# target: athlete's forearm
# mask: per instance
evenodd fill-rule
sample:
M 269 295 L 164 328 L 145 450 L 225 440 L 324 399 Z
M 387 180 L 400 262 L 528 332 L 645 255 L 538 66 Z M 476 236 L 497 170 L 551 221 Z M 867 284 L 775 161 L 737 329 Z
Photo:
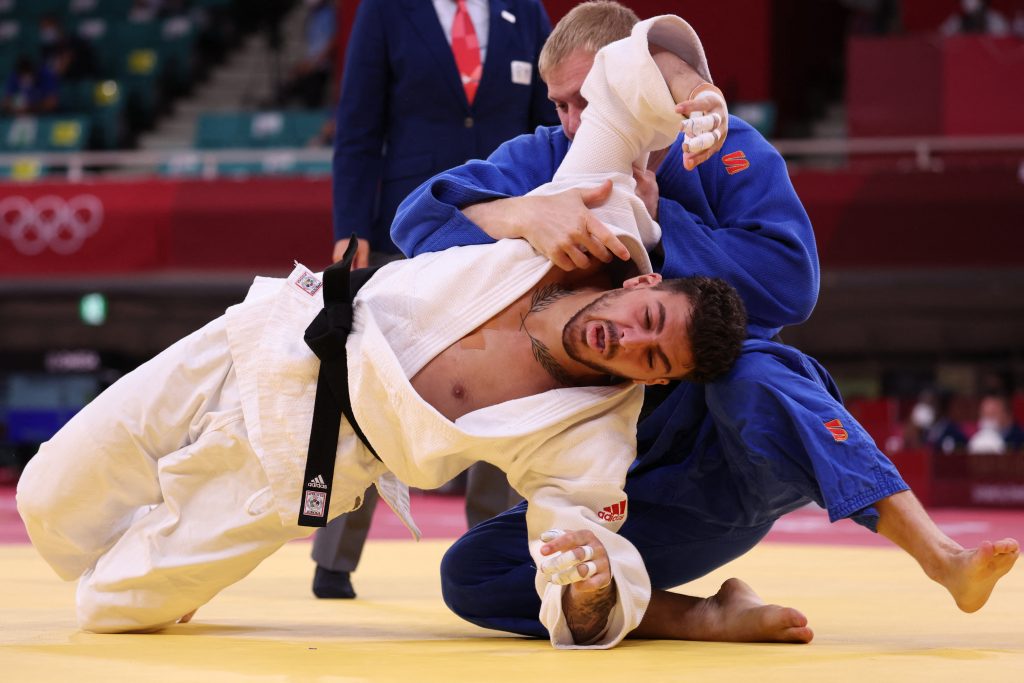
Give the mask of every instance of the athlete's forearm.
M 608 619 L 616 603 L 617 595 L 615 581 L 613 580 L 608 586 L 600 591 L 584 593 L 576 591 L 572 586 L 563 592 L 562 604 L 567 624 L 577 645 L 589 644 L 600 637 L 607 627 Z
M 517 207 L 518 196 L 481 202 L 464 207 L 462 211 L 465 216 L 483 230 L 486 234 L 494 239 L 523 237 L 523 227 Z
M 695 88 L 706 83 L 705 79 L 698 74 L 690 65 L 678 56 L 656 45 L 651 44 L 650 48 L 655 63 L 663 75 L 675 102 L 679 103 L 687 100 Z

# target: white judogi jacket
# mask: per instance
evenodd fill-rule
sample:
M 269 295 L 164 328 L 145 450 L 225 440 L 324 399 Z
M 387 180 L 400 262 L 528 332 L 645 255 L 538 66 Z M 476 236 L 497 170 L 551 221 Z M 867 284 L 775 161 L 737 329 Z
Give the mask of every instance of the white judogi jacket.
M 626 516 L 625 475 L 635 456 L 635 427 L 644 394 L 639 386 L 564 388 L 487 407 L 450 422 L 419 396 L 409 381 L 430 360 L 525 294 L 554 266 L 522 240 L 502 240 L 498 244 L 457 248 L 386 265 L 360 290 L 355 301 L 355 325 L 346 345 L 354 416 L 383 461 L 377 461 L 342 421 L 331 506 L 332 517 L 351 509 L 370 481 L 415 535 L 419 534 L 409 513 L 407 485 L 436 488 L 479 459 L 504 469 L 512 486 L 529 501 L 528 522 L 531 553 L 539 565 L 540 533 L 548 529 L 591 529 L 608 549 L 619 595 L 607 628 L 592 647 L 612 647 L 641 622 L 650 597 L 650 582 L 636 548 L 615 533 Z M 631 37 L 602 49 L 582 92 L 590 103 L 574 144 L 553 182 L 536 191 L 543 194 L 614 179 L 613 197 L 595 213 L 626 242 L 641 273 L 651 270 L 646 250 L 660 240 L 660 231 L 634 192 L 631 163 L 675 141 L 680 121 L 673 100 L 647 48 L 647 32 L 657 33 L 660 44 L 693 59 L 695 33 L 677 17 L 663 17 L 639 23 Z M 228 335 L 250 440 L 268 475 L 282 523 L 295 526 L 299 508 L 319 364 L 301 334 L 324 305 L 316 276 L 299 264 L 286 280 L 258 279 L 244 302 L 227 311 Z M 541 618 L 557 647 L 575 647 L 560 606 L 563 587 L 550 584 L 538 573 L 537 587 L 542 599 Z

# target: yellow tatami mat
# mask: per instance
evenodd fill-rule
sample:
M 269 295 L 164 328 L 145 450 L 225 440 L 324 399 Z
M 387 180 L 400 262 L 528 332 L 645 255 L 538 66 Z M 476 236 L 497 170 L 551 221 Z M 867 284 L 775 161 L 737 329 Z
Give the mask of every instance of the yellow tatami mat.
M 744 578 L 767 600 L 803 609 L 817 635 L 810 646 L 631 641 L 612 651 L 556 652 L 546 643 L 480 630 L 449 613 L 440 599 L 437 566 L 448 542 L 370 541 L 355 579 L 358 601 L 317 601 L 309 591 L 312 568 L 308 543 L 292 543 L 199 611 L 193 622 L 155 635 L 93 635 L 76 630 L 73 619 L 73 585 L 61 583 L 27 545 L 0 546 L 0 682 L 15 683 L 118 681 L 193 683 L 248 681 L 397 682 L 621 683 L 673 681 L 797 681 L 1010 683 L 1024 681 L 1024 567 L 1019 567 L 1001 582 L 988 606 L 974 615 L 960 613 L 943 589 L 926 579 L 914 563 L 898 551 L 886 549 L 765 544 L 715 574 L 685 587 L 685 592 L 707 596 L 729 575 Z

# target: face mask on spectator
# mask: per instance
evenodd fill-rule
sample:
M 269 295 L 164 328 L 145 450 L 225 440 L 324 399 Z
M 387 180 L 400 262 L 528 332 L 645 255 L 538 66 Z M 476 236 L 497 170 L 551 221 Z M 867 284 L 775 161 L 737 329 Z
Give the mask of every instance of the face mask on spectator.
M 935 422 L 935 411 L 933 407 L 927 404 L 919 403 L 913 407 L 910 417 L 911 423 L 919 429 L 927 429 Z

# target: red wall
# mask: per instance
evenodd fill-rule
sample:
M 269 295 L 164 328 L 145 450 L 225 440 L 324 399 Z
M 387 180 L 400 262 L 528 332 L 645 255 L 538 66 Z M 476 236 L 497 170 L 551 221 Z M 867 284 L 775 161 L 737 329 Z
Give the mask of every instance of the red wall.
M 6 229 L 0 233 L 0 278 L 193 270 L 227 270 L 261 273 L 288 271 L 294 258 L 317 270 L 328 264 L 331 242 L 330 179 L 262 179 L 244 181 L 161 180 L 0 185 Z M 985 169 L 949 169 L 945 173 L 895 172 L 800 172 L 792 178 L 814 225 L 823 269 L 882 267 L 900 268 L 997 267 L 1024 267 L 1024 231 L 1019 230 L 1024 202 L 1015 166 Z M 99 220 L 82 213 L 74 217 L 64 208 L 93 207 L 102 204 Z
M 267 179 L 206 181 L 198 180 L 101 181 L 77 184 L 49 183 L 0 185 L 0 208 L 6 230 L 0 232 L 0 278 L 25 279 L 39 276 L 177 271 L 231 270 L 252 273 L 289 271 L 294 258 L 317 270 L 329 264 L 331 244 L 331 199 L 329 179 Z
M 944 38 L 934 33 L 886 37 L 851 37 L 848 43 L 846 100 L 850 135 L 856 137 L 896 135 L 913 136 L 945 135 L 949 136 L 1016 135 L 1024 134 L 1024 45 L 1019 39 L 981 36 L 955 36 Z
M 937 31 L 940 25 L 951 15 L 959 11 L 960 5 L 960 0 L 902 0 L 902 21 L 905 32 L 928 32 Z M 1024 0 L 992 0 L 990 6 L 995 10 L 1001 13 L 1008 21 L 1012 21 L 1015 13 L 1019 11 L 1024 11 Z
M 677 0 L 628 0 L 622 3 L 634 10 L 641 19 L 668 13 L 677 14 L 687 20 L 699 34 L 706 51 L 714 80 L 731 98 L 738 100 L 765 100 L 771 95 L 772 4 L 770 0 L 731 0 L 726 8 L 723 3 L 681 2 Z M 575 0 L 544 0 L 553 24 L 579 3 Z

